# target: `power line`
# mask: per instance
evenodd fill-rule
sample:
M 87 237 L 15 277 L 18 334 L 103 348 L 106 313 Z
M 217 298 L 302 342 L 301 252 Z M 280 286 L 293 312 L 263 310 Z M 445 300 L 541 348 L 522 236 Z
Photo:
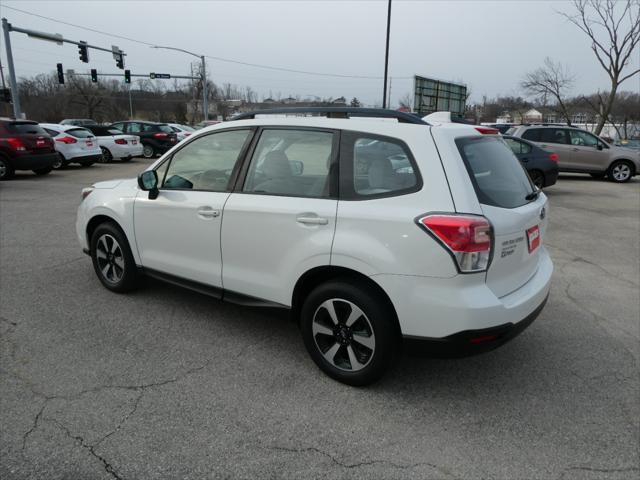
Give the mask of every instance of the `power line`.
M 206 58 L 218 61 L 223 62 L 265 69 L 284 72 L 326 77 L 377 80 L 384 78 L 380 76 L 352 75 L 309 71 L 295 69 L 284 67 L 278 67 L 236 60 L 215 56 L 205 55 Z M 155 46 L 155 44 L 133 38 L 106 32 L 99 30 L 79 25 L 48 17 L 5 5 L 4 7 L 18 12 L 69 26 L 115 38 L 123 39 L 132 42 L 148 46 Z M 413 78 L 411 77 L 403 77 L 406 78 Z

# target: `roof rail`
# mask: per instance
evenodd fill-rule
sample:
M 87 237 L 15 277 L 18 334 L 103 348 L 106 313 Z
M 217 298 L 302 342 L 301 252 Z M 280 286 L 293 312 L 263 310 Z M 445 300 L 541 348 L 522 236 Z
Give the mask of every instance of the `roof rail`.
M 347 119 L 353 117 L 395 118 L 401 123 L 409 123 L 413 124 L 430 125 L 415 114 L 386 109 L 372 108 L 346 107 L 290 107 L 288 108 L 278 108 L 258 110 L 244 113 L 234 116 L 232 120 L 254 119 L 256 115 L 271 114 L 310 114 L 323 115 L 329 118 L 343 118 Z

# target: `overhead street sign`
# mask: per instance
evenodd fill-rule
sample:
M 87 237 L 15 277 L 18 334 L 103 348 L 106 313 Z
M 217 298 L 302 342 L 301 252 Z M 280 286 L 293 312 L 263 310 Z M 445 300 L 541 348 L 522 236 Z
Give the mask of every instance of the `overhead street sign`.
M 158 73 L 150 73 L 150 78 L 153 79 L 170 79 L 171 77 L 171 75 L 170 74 Z

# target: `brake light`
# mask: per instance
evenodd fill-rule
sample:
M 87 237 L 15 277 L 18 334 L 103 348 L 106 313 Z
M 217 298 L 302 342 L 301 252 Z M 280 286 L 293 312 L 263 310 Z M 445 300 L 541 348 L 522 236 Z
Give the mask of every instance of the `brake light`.
M 551 153 L 549 156 L 550 160 L 555 162 L 557 163 L 559 158 L 557 153 Z
M 489 127 L 477 126 L 479 127 L 474 127 L 476 131 L 477 131 L 482 134 L 491 134 L 491 135 L 500 133 L 498 129 L 493 128 Z
M 56 138 L 56 141 L 61 142 L 67 144 L 72 144 L 77 142 L 77 139 L 74 138 L 69 136 L 67 136 L 60 138 Z
M 485 271 L 489 266 L 492 248 L 492 230 L 491 225 L 485 217 L 469 215 L 443 214 L 432 214 L 418 219 L 417 223 L 431 234 L 447 249 L 454 259 L 461 274 Z
M 22 140 L 18 138 L 12 137 L 6 139 L 6 141 L 13 150 L 18 151 L 26 151 L 26 148 Z
M 125 139 L 115 139 L 115 143 L 120 145 L 124 145 L 128 143 L 127 142 Z
M 156 138 L 167 138 L 168 136 L 168 134 L 166 133 L 155 133 L 154 136 Z

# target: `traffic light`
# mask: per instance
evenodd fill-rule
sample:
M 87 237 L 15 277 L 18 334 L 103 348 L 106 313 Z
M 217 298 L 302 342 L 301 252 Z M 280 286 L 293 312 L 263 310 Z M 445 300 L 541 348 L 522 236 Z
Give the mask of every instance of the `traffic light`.
M 79 58 L 81 62 L 88 63 L 89 61 L 89 56 L 87 42 L 81 41 L 80 40 L 80 44 L 78 46 Z
M 124 68 L 124 55 L 121 53 L 119 53 L 115 55 L 116 59 L 116 64 L 117 68 L 122 69 Z
M 62 63 L 58 63 L 57 66 L 57 72 L 58 80 L 59 84 L 63 84 L 65 83 L 64 78 L 63 66 Z
M 131 75 L 130 70 L 124 70 L 124 80 L 126 84 L 130 84 L 131 82 Z
M 98 77 L 97 70 L 95 69 L 91 69 L 91 81 L 95 83 L 98 82 Z

